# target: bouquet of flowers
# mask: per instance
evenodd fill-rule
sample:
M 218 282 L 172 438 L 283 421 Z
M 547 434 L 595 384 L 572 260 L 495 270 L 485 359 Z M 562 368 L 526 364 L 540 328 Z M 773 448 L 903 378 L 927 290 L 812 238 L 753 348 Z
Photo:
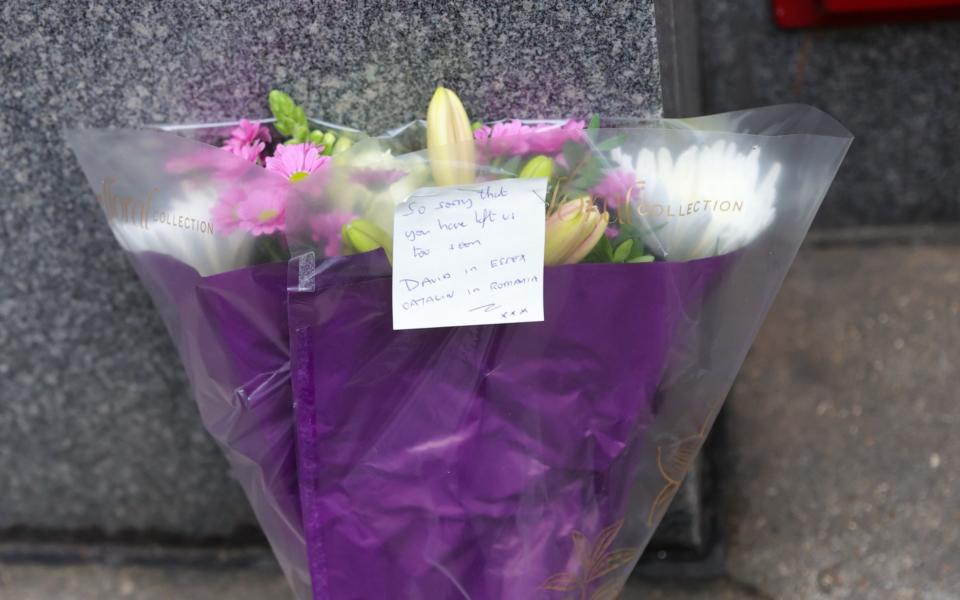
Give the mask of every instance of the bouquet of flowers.
M 172 131 L 77 130 L 68 137 L 118 238 L 161 312 L 189 374 L 204 425 L 223 448 L 298 598 L 320 600 L 404 598 L 614 599 L 697 453 L 852 138 L 829 116 L 807 106 L 779 106 L 693 119 L 644 122 L 625 119 L 471 122 L 454 92 L 438 87 L 422 121 L 376 136 L 310 119 L 289 96 L 274 90 L 268 100 L 274 119 L 222 127 L 177 127 Z

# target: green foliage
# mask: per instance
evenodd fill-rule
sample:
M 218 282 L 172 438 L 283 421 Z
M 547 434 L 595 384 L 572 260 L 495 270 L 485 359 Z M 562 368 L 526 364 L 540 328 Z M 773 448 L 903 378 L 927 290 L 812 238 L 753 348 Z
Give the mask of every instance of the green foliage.
M 605 152 L 621 146 L 626 139 L 625 134 L 616 134 L 596 144 L 594 148 L 596 151 Z
M 624 263 L 630 256 L 635 242 L 631 239 L 627 239 L 616 247 L 613 253 L 613 262 L 618 263 Z
M 562 153 L 568 174 L 576 171 L 577 169 L 585 159 L 587 155 L 587 148 L 582 144 L 568 139 L 564 144 L 562 148 Z
M 312 130 L 308 135 L 306 139 L 315 145 L 320 146 L 324 145 L 324 132 L 317 130 Z
M 268 101 L 271 112 L 276 120 L 275 126 L 280 135 L 295 139 L 297 144 L 305 141 L 310 132 L 306 116 L 304 110 L 298 105 L 293 100 L 288 94 L 278 90 L 272 90 L 268 96 Z
M 582 262 L 589 263 L 609 263 L 613 262 L 613 248 L 609 238 L 605 235 L 603 235 L 591 251 Z
M 268 103 L 275 120 L 274 126 L 281 135 L 288 138 L 284 143 L 289 144 L 299 144 L 307 142 L 323 148 L 323 155 L 333 155 L 338 139 L 334 133 L 311 129 L 304 110 L 287 94 L 278 90 L 271 90 L 268 96 Z M 341 144 L 341 150 L 346 148 Z
M 562 154 L 567 168 L 560 175 L 567 178 L 565 189 L 561 191 L 569 198 L 576 198 L 587 194 L 589 189 L 596 185 L 602 179 L 603 171 L 601 163 L 585 144 L 571 140 L 564 143 Z
M 646 253 L 642 241 L 638 238 L 632 236 L 632 232 L 627 228 L 621 228 L 620 232 L 612 242 L 606 235 L 602 236 L 583 262 L 592 263 L 603 263 L 632 264 L 650 262 L 654 261 L 654 256 Z
M 514 176 L 519 175 L 522 160 L 522 156 L 514 156 L 502 163 L 500 167 L 504 172 Z

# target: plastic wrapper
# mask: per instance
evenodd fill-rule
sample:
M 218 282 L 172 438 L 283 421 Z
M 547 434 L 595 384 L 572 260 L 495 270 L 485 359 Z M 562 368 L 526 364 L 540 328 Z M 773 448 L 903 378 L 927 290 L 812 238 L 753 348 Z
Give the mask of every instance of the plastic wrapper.
M 603 168 L 597 177 L 566 194 L 604 193 L 600 181 L 623 170 L 644 183 L 643 194 L 617 206 L 618 223 L 645 231 L 644 246 L 664 261 L 633 264 L 573 264 L 547 267 L 544 274 L 544 322 L 396 331 L 391 328 L 391 270 L 384 253 L 294 261 L 291 280 L 300 279 L 290 305 L 301 496 L 315 598 L 614 598 L 702 443 L 850 140 L 831 119 L 805 106 L 775 108 L 676 122 L 588 131 L 577 144 L 558 143 L 551 149 L 567 174 L 587 155 Z M 365 159 L 345 158 L 319 188 L 305 191 L 301 214 L 329 210 L 353 212 L 392 232 L 394 208 L 415 188 L 432 185 L 437 159 L 423 152 L 394 157 L 372 140 L 357 150 Z M 491 181 L 520 174 L 515 155 L 544 152 L 533 133 L 490 140 L 504 149 L 476 147 L 498 157 L 477 161 L 476 179 Z M 358 183 L 357 170 L 397 171 L 396 183 L 378 190 Z M 290 239 L 300 255 L 312 246 L 296 226 L 303 214 L 290 221 Z M 447 153 L 454 165 L 467 153 L 451 147 Z M 560 185 L 576 188 L 576 175 Z
M 560 167 L 556 186 L 566 195 L 606 195 L 615 228 L 640 232 L 643 247 L 621 252 L 620 233 L 603 237 L 612 254 L 592 252 L 587 262 L 545 266 L 543 322 L 393 331 L 389 247 L 340 257 L 341 242 L 325 223 L 360 217 L 391 233 L 396 206 L 417 189 L 436 184 L 437 167 L 463 168 L 463 152 L 452 146 L 441 156 L 422 153 L 422 125 L 414 124 L 382 138 L 361 138 L 323 174 L 292 185 L 201 142 L 150 131 L 74 132 L 69 138 L 118 238 L 161 312 L 187 369 L 204 424 L 223 449 L 299 599 L 452 598 L 615 598 L 657 524 L 708 431 L 851 140 L 848 131 L 809 106 L 782 106 L 679 121 L 612 121 L 565 139 L 559 131 L 477 142 L 471 169 L 481 181 L 518 177 L 532 155 L 546 155 Z M 218 235 L 208 215 L 237 188 L 247 195 L 281 194 L 286 200 L 286 235 L 271 241 L 243 234 Z M 643 183 L 642 192 L 614 201 L 620 171 Z M 598 172 L 591 179 L 573 175 L 584 159 Z
M 309 598 L 310 590 L 297 486 L 287 324 L 286 260 L 263 261 L 278 251 L 257 248 L 257 241 L 241 232 L 228 236 L 216 235 L 210 213 L 220 197 L 238 185 L 250 190 L 270 188 L 278 182 L 261 169 L 202 142 L 158 131 L 87 130 L 70 132 L 67 137 L 91 183 L 111 227 L 162 316 L 186 370 L 204 426 L 221 447 L 297 597 Z M 205 135 L 221 128 L 190 130 Z

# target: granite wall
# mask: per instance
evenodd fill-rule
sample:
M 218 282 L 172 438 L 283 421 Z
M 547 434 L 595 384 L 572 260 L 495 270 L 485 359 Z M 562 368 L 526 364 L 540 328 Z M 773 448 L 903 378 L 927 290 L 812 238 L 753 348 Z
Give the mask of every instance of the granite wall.
M 202 430 L 174 351 L 150 302 L 105 225 L 91 192 L 60 136 L 63 128 L 205 121 L 265 116 L 265 92 L 275 86 L 294 94 L 317 117 L 377 131 L 422 115 L 434 85 L 441 82 L 458 90 L 472 111 L 491 116 L 547 116 L 589 113 L 644 115 L 661 113 L 653 0 L 614 0 L 597 3 L 494 0 L 467 0 L 460 3 L 268 0 L 254 3 L 207 0 L 193 2 L 147 0 L 140 2 L 6 0 L 0 8 L 0 170 L 3 186 L 0 190 L 0 532 L 22 527 L 55 531 L 150 531 L 191 538 L 230 535 L 253 520 L 239 489 L 230 479 L 218 451 Z
M 960 41 L 960 21 L 923 22 L 795 31 L 780 30 L 773 24 L 771 0 L 714 0 L 699 3 L 703 101 L 704 112 L 718 112 L 775 103 L 801 102 L 812 104 L 835 116 L 857 136 L 817 219 L 818 226 L 960 221 Z

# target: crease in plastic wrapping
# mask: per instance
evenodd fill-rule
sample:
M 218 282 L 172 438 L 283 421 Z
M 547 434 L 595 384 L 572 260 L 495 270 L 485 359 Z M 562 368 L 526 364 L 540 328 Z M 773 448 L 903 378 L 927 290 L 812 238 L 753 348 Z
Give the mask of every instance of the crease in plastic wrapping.
M 584 262 L 544 268 L 544 322 L 393 331 L 391 324 L 390 243 L 368 252 L 343 255 L 343 240 L 318 235 L 317 223 L 359 218 L 391 233 L 394 208 L 415 190 L 432 185 L 434 168 L 465 155 L 454 147 L 427 157 L 422 122 L 358 141 L 322 175 L 293 184 L 202 142 L 156 131 L 75 131 L 68 137 L 116 235 L 159 308 L 187 370 L 204 425 L 223 448 L 297 597 L 303 600 L 381 599 L 615 599 L 700 448 L 852 138 L 831 117 L 811 108 L 792 104 L 692 119 L 645 122 L 613 119 L 582 133 L 579 144 L 610 173 L 627 171 L 643 182 L 642 193 L 616 208 L 617 219 L 642 232 L 644 246 L 658 260 L 633 264 Z M 239 187 L 249 194 L 279 186 L 287 199 L 285 236 L 272 246 L 241 232 L 221 236 L 209 218 L 220 197 Z M 518 177 L 523 161 L 491 156 L 501 146 L 566 165 L 575 158 L 553 138 L 498 140 L 498 146 L 477 144 L 476 181 Z

